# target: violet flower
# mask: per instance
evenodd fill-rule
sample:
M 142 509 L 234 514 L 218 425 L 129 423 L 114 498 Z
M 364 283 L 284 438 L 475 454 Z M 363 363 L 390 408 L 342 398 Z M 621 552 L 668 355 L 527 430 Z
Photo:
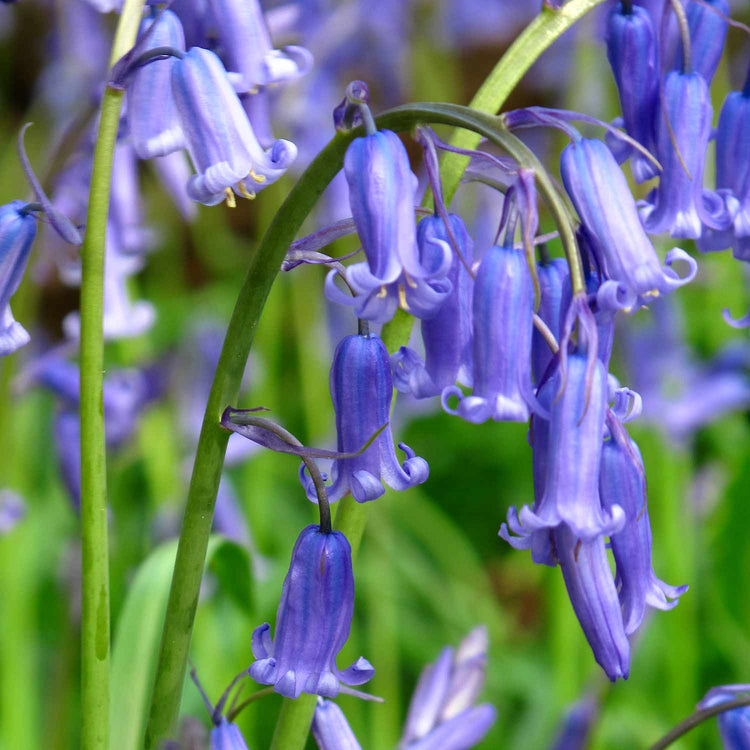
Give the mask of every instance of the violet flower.
M 731 10 L 727 0 L 701 0 L 701 2 L 690 1 L 686 5 L 686 14 L 689 28 L 691 60 L 693 70 L 701 75 L 707 84 L 711 83 L 721 58 L 728 29 L 728 23 L 725 19 L 729 18 Z M 684 64 L 682 44 L 676 48 L 676 58 L 672 67 L 676 69 L 683 69 Z
M 0 536 L 8 533 L 23 519 L 26 513 L 26 505 L 22 497 L 16 493 L 9 490 L 4 489 L 0 491 Z
M 338 441 L 336 450 L 346 453 L 358 451 L 382 427 L 389 422 L 393 388 L 390 361 L 384 343 L 376 336 L 351 335 L 342 340 L 336 349 L 330 375 L 330 388 L 335 412 Z M 428 463 L 402 442 L 398 445 L 408 458 L 401 466 L 397 458 L 390 426 L 385 428 L 362 454 L 354 457 L 334 460 L 331 472 L 333 483 L 328 489 L 329 502 L 335 502 L 350 491 L 357 502 L 371 501 L 384 494 L 383 481 L 392 489 L 401 491 L 422 483 L 429 477 Z M 301 477 L 308 498 L 316 503 L 317 497 L 312 480 L 304 473 L 304 464 L 301 469 Z
M 191 158 L 198 173 L 188 181 L 188 193 L 192 199 L 207 205 L 215 205 L 226 198 L 234 200 L 232 192 L 247 198 L 253 198 L 256 191 L 278 180 L 297 156 L 295 144 L 285 140 L 278 140 L 268 149 L 264 150 L 258 141 L 236 94 L 218 57 L 209 50 L 193 47 L 183 58 L 175 61 L 172 68 L 172 91 Z
M 553 743 L 551 750 L 586 750 L 589 746 L 589 740 L 593 726 L 599 714 L 599 706 L 597 700 L 591 694 L 577 701 L 568 709 L 563 717 L 559 731 Z
M 456 650 L 446 647 L 435 662 L 426 666 L 421 674 L 410 704 L 402 738 L 399 744 L 399 750 L 465 750 L 480 742 L 497 718 L 496 708 L 489 704 L 473 706 L 485 683 L 488 641 L 486 628 L 480 625 L 469 633 Z
M 219 723 L 211 729 L 210 738 L 210 750 L 248 750 L 247 745 L 237 725 L 222 717 Z
M 748 750 L 750 746 L 750 705 L 721 712 L 717 717 L 721 739 L 724 750 Z M 742 697 L 750 692 L 750 684 L 732 684 L 711 688 L 697 706 L 698 709 L 704 709 Z
M 236 73 L 235 91 L 255 91 L 260 87 L 299 77 L 308 72 L 312 66 L 312 55 L 303 47 L 289 46 L 279 50 L 273 48 L 260 3 L 256 0 L 209 0 L 209 5 L 214 17 L 220 20 L 216 27 L 227 69 L 234 78 Z
M 539 306 L 537 313 L 555 337 L 558 343 L 561 339 L 564 320 L 570 299 L 570 291 L 569 270 L 566 260 L 562 258 L 555 258 L 548 262 L 542 262 L 537 265 L 537 272 L 541 293 Z M 532 371 L 536 384 L 540 383 L 548 367 L 554 356 L 548 343 L 535 327 L 532 334 L 532 344 L 531 355 Z
M 352 300 L 334 285 L 335 270 L 327 276 L 325 292 L 330 301 L 353 306 L 358 317 L 376 322 L 387 322 L 399 306 L 419 318 L 427 318 L 435 315 L 450 293 L 453 286 L 447 278 L 453 259 L 449 244 L 433 236 L 429 252 L 422 256 L 418 247 L 414 213 L 417 178 L 411 170 L 405 148 L 395 133 L 384 130 L 354 140 L 347 149 L 344 162 L 344 172 L 348 183 L 351 210 L 367 261 L 348 266 L 345 276 L 357 295 Z
M 526 421 L 529 416 L 528 402 L 531 397 L 531 350 L 533 319 L 533 290 L 531 278 L 523 253 L 511 247 L 493 246 L 485 255 L 477 271 L 473 297 L 473 388 L 471 396 L 464 396 L 461 390 L 453 386 L 443 390 L 442 403 L 448 413 L 459 415 L 470 422 L 481 423 L 491 418 L 497 421 Z M 454 395 L 460 400 L 455 410 L 448 406 L 448 399 Z
M 22 201 L 17 200 L 0 207 L 0 357 L 11 354 L 29 342 L 30 336 L 21 324 L 14 319 L 10 306 L 10 300 L 20 285 L 36 233 L 36 220 L 31 212 L 31 205 Z
M 354 603 L 354 583 L 349 542 L 341 532 L 322 533 L 318 525 L 310 525 L 301 532 L 294 547 L 289 571 L 284 582 L 277 614 L 275 642 L 270 638 L 270 627 L 267 622 L 254 630 L 252 638 L 252 650 L 256 660 L 248 670 L 251 677 L 262 684 L 273 685 L 275 691 L 289 698 L 297 698 L 303 692 L 334 698 L 342 690 L 340 682 L 350 685 L 360 685 L 370 680 L 375 671 L 368 661 L 361 657 L 345 670 L 338 670 L 336 658 L 349 636 Z
M 611 10 L 607 24 L 607 56 L 613 71 L 619 94 L 625 128 L 629 135 L 650 150 L 655 143 L 654 125 L 659 114 L 659 79 L 657 37 L 650 15 L 644 8 L 632 5 L 628 8 L 621 2 Z M 628 148 L 623 150 L 630 155 L 633 174 L 637 182 L 644 182 L 658 174 L 655 165 L 636 149 Z
M 166 155 L 185 148 L 185 139 L 171 90 L 172 69 L 176 62 L 174 56 L 161 60 L 153 61 L 137 69 L 129 82 L 126 95 L 127 122 L 134 149 L 138 156 L 143 159 Z M 157 19 L 143 19 L 140 29 L 141 38 L 150 28 L 149 37 L 140 49 L 142 53 L 158 47 L 168 47 L 180 51 L 185 51 L 185 38 L 179 18 L 170 10 L 163 10 Z
M 637 305 L 644 304 L 652 297 L 668 293 L 692 280 L 697 272 L 697 262 L 679 248 L 673 248 L 666 256 L 667 267 L 661 267 L 652 243 L 640 222 L 637 209 L 624 175 L 606 145 L 600 141 L 583 138 L 566 146 L 561 155 L 561 172 L 565 187 L 586 229 L 590 233 L 601 256 L 596 259 L 606 278 L 622 284 L 624 295 L 623 306 L 628 312 Z M 681 279 L 670 267 L 677 259 L 686 262 L 689 267 L 689 274 Z
M 662 166 L 660 182 L 650 203 L 642 212 L 646 229 L 651 233 L 670 232 L 672 237 L 697 239 L 701 236 L 703 223 L 716 230 L 722 226 L 710 216 L 703 203 L 703 177 L 706 153 L 711 132 L 712 108 L 707 83 L 700 74 L 671 71 L 665 79 L 663 93 L 664 115 L 658 120 L 656 154 Z M 674 137 L 674 142 L 664 117 L 668 118 Z M 680 150 L 681 162 L 674 145 Z
M 313 735 L 320 750 L 361 750 L 361 746 L 357 740 L 342 711 L 334 702 L 318 698 L 311 729 Z
M 613 437 L 604 443 L 602 452 L 600 478 L 600 494 L 603 506 L 610 511 L 616 506 L 620 506 L 626 514 L 626 523 L 622 530 L 611 535 L 611 545 L 616 564 L 616 580 L 619 598 L 622 605 L 625 633 L 630 635 L 641 625 L 647 606 L 667 611 L 678 605 L 678 597 L 687 590 L 687 586 L 672 587 L 656 577 L 652 567 L 651 556 L 652 538 L 645 491 L 646 487 L 645 473 L 639 449 L 621 426 L 613 433 Z
M 421 321 L 421 332 L 425 350 L 425 362 L 409 347 L 403 347 L 391 357 L 395 386 L 399 392 L 408 393 L 418 399 L 439 395 L 444 388 L 455 385 L 458 378 L 470 385 L 472 378 L 471 336 L 471 305 L 473 290 L 473 281 L 459 258 L 455 257 L 447 277 L 452 286 L 452 292 L 434 317 Z M 432 251 L 442 253 L 444 244 L 450 240 L 443 221 L 439 216 L 433 215 L 423 219 L 417 227 L 418 245 L 423 259 Z M 473 258 L 473 244 L 462 219 L 456 215 L 450 215 L 452 231 L 465 262 L 471 265 Z

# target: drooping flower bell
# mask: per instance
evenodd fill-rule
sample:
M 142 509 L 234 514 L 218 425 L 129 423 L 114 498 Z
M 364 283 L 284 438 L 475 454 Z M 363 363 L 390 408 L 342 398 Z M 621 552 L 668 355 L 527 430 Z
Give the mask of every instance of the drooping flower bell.
M 10 306 L 10 299 L 19 287 L 36 233 L 36 220 L 31 212 L 29 204 L 17 200 L 0 207 L 0 357 L 11 354 L 29 342 L 30 338 L 23 326 L 14 319 Z
M 274 182 L 281 177 L 296 157 L 297 149 L 293 143 L 279 139 L 266 151 L 261 147 L 219 58 L 209 50 L 193 47 L 182 58 L 174 61 L 171 78 L 173 95 L 191 158 L 198 173 L 189 180 L 188 193 L 192 199 L 207 205 L 215 205 L 226 198 L 233 202 L 235 193 L 247 198 L 253 198 L 256 191 Z
M 345 276 L 356 294 L 352 300 L 334 285 L 335 271 L 331 271 L 326 280 L 326 296 L 332 301 L 354 307 L 357 317 L 377 322 L 387 322 L 399 306 L 419 318 L 427 318 L 435 315 L 450 293 L 452 286 L 447 277 L 454 259 L 448 243 L 433 237 L 431 251 L 422 257 L 418 246 L 414 212 L 417 177 L 411 170 L 406 150 L 397 135 L 391 131 L 383 130 L 355 139 L 347 149 L 344 162 L 344 173 L 348 183 L 351 210 L 367 261 L 349 266 Z
M 664 112 L 657 125 L 657 156 L 662 166 L 659 184 L 649 205 L 642 212 L 646 229 L 651 233 L 669 232 L 672 237 L 697 239 L 701 236 L 703 223 L 714 229 L 719 229 L 723 226 L 710 215 L 709 209 L 704 206 L 703 181 L 706 153 L 711 132 L 712 108 L 707 83 L 698 72 L 688 73 L 674 70 L 669 73 L 664 81 L 663 100 Z M 664 119 L 669 118 L 669 127 Z
M 335 352 L 330 375 L 330 387 L 336 418 L 338 452 L 348 453 L 359 451 L 376 432 L 389 422 L 393 388 L 390 361 L 384 343 L 376 336 L 351 335 L 341 340 Z M 351 491 L 355 501 L 362 502 L 373 500 L 384 494 L 383 482 L 393 489 L 401 491 L 422 483 L 428 478 L 429 470 L 427 462 L 403 443 L 398 444 L 408 457 L 402 466 L 397 459 L 390 427 L 386 427 L 361 455 L 334 460 L 331 472 L 332 484 L 328 489 L 329 501 L 336 501 Z M 301 477 L 309 499 L 315 501 L 317 496 L 311 479 L 302 472 Z
M 673 248 L 666 256 L 667 267 L 660 266 L 656 252 L 639 219 L 638 212 L 624 175 L 606 145 L 601 141 L 582 138 L 566 146 L 561 155 L 561 173 L 566 190 L 601 256 L 596 259 L 606 278 L 621 284 L 623 288 L 623 308 L 630 310 L 654 296 L 668 293 L 692 280 L 697 272 L 697 262 L 679 248 Z M 669 267 L 677 260 L 685 261 L 689 266 L 688 276 L 681 278 Z
M 248 750 L 247 745 L 237 725 L 228 721 L 222 717 L 220 723 L 213 727 L 210 734 L 210 750 Z
M 176 58 L 169 57 L 165 59 L 151 62 L 135 70 L 126 90 L 126 117 L 133 146 L 138 156 L 143 159 L 166 155 L 185 147 L 185 138 L 172 94 L 171 83 L 172 68 L 176 62 Z M 140 32 L 141 37 L 148 32 L 148 37 L 140 48 L 144 52 L 155 48 L 164 47 L 185 52 L 185 38 L 179 18 L 170 10 L 162 10 L 157 19 L 146 19 L 141 23 Z
M 512 246 L 503 247 L 495 245 L 487 251 L 477 271 L 473 296 L 473 388 L 471 396 L 466 396 L 456 387 L 444 389 L 442 400 L 444 408 L 450 413 L 460 415 L 469 422 L 480 423 L 490 418 L 498 421 L 526 421 L 529 416 L 528 400 L 531 393 L 531 352 L 533 317 L 533 290 L 531 277 L 523 253 Z M 455 410 L 448 406 L 448 399 L 454 395 L 460 400 Z
M 619 94 L 625 128 L 629 135 L 649 150 L 655 143 L 655 124 L 659 111 L 659 79 L 657 37 L 652 20 L 647 10 L 638 6 L 620 2 L 612 10 L 607 21 L 607 56 L 613 71 Z M 628 148 L 633 174 L 637 182 L 642 182 L 655 176 L 657 172 L 655 165 L 637 150 Z
M 537 274 L 539 281 L 541 295 L 539 307 L 537 313 L 558 342 L 561 338 L 564 319 L 570 299 L 570 281 L 569 268 L 565 259 L 556 258 L 537 264 Z M 553 358 L 553 354 L 548 343 L 535 327 L 532 336 L 532 348 L 531 353 L 532 371 L 535 383 L 539 384 Z
M 750 746 L 750 706 L 745 706 L 720 712 L 717 717 L 723 750 L 748 750 Z M 698 710 L 708 708 L 744 697 L 750 692 L 750 684 L 733 684 L 711 688 L 697 706 Z
M 480 626 L 470 632 L 455 651 L 450 647 L 444 648 L 436 661 L 426 666 L 421 674 L 411 700 L 402 738 L 398 746 L 399 750 L 465 750 L 480 742 L 497 718 L 496 709 L 490 704 L 473 705 L 485 684 L 488 641 L 486 627 Z
M 394 382 L 398 392 L 409 393 L 418 399 L 439 395 L 445 387 L 454 386 L 458 378 L 467 384 L 471 383 L 472 364 L 471 345 L 472 334 L 471 319 L 471 303 L 473 291 L 473 281 L 459 258 L 455 257 L 447 277 L 452 286 L 452 291 L 435 316 L 421 322 L 421 332 L 425 350 L 425 362 L 411 349 L 403 347 L 391 357 L 394 371 Z M 423 219 L 417 227 L 418 243 L 422 259 L 435 250 L 442 255 L 444 244 L 449 240 L 443 219 L 434 215 Z M 450 220 L 453 233 L 465 262 L 471 264 L 473 257 L 473 244 L 462 219 L 457 215 L 451 215 Z
M 360 745 L 347 721 L 345 716 L 337 704 L 328 700 L 318 698 L 311 730 L 318 746 L 319 750 L 362 750 Z
M 273 48 L 259 0 L 209 0 L 208 4 L 215 18 L 221 20 L 217 25 L 217 32 L 227 70 L 238 80 L 234 81 L 236 91 L 255 91 L 260 87 L 296 78 L 308 72 L 313 64 L 312 55 L 304 47 L 288 46 L 278 50 Z
M 594 695 L 586 695 L 569 707 L 562 718 L 558 732 L 550 750 L 585 750 L 590 744 L 590 735 L 600 711 L 598 702 Z
M 621 507 L 627 516 L 625 526 L 611 537 L 611 545 L 616 564 L 616 579 L 619 598 L 622 606 L 625 631 L 629 636 L 641 625 L 647 606 L 663 610 L 671 609 L 677 605 L 679 596 L 687 590 L 687 586 L 670 586 L 657 578 L 652 568 L 651 557 L 652 538 L 645 491 L 645 473 L 639 449 L 635 443 L 620 425 L 616 425 L 611 438 L 603 444 L 600 475 L 600 494 L 603 506 L 609 510 L 617 506 Z
M 704 78 L 705 82 L 710 85 L 723 53 L 728 27 L 728 20 L 731 10 L 728 0 L 692 0 L 686 4 L 686 15 L 688 23 L 690 42 L 690 55 L 693 70 Z M 672 67 L 676 69 L 684 69 L 683 45 L 677 45 L 675 62 Z
M 301 532 L 294 547 L 289 571 L 284 582 L 277 614 L 275 639 L 272 643 L 268 622 L 255 629 L 252 638 L 252 650 L 256 660 L 248 670 L 251 677 L 262 684 L 273 685 L 275 691 L 289 698 L 297 698 L 303 692 L 333 698 L 342 690 L 340 682 L 346 685 L 362 685 L 373 676 L 374 670 L 368 661 L 361 657 L 345 670 L 338 670 L 336 658 L 349 636 L 354 604 L 354 585 L 350 546 L 342 532 L 322 533 L 318 525 L 310 525 Z

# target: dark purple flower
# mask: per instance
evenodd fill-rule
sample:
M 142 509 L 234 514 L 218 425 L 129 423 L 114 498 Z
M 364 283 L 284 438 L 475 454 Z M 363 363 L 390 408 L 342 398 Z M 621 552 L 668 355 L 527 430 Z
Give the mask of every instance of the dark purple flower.
M 157 156 L 163 156 L 185 148 L 185 139 L 171 90 L 171 80 L 172 68 L 176 61 L 172 56 L 142 66 L 135 71 L 127 87 L 126 102 L 126 113 L 129 131 L 135 151 L 140 158 L 145 159 Z M 146 19 L 141 23 L 140 37 L 151 28 L 148 38 L 141 48 L 142 53 L 158 47 L 169 47 L 181 51 L 185 51 L 185 39 L 180 19 L 170 10 L 163 10 L 157 19 Z
M 607 26 L 607 55 L 613 71 L 619 94 L 625 128 L 629 135 L 650 150 L 655 143 L 654 128 L 659 112 L 659 79 L 657 37 L 650 15 L 644 8 L 632 5 L 629 9 L 622 3 L 618 3 L 610 13 Z M 655 176 L 657 172 L 655 165 L 636 149 L 627 149 L 631 156 L 631 165 L 636 182 L 642 182 Z
M 30 341 L 30 336 L 20 323 L 14 319 L 10 306 L 10 300 L 20 285 L 36 233 L 36 219 L 27 209 L 28 204 L 22 201 L 17 200 L 0 207 L 0 357 L 11 354 Z
M 724 750 L 750 750 L 750 706 L 745 706 L 720 713 L 717 717 L 722 743 Z M 711 688 L 697 706 L 698 709 L 704 709 L 740 698 L 750 693 L 750 684 L 734 684 Z
M 326 282 L 326 296 L 333 301 L 354 307 L 358 317 L 377 322 L 386 322 L 399 306 L 418 317 L 425 318 L 435 315 L 451 291 L 451 284 L 447 277 L 453 258 L 449 244 L 433 236 L 429 253 L 422 255 L 418 246 L 414 212 L 417 178 L 411 170 L 405 148 L 395 133 L 385 130 L 353 140 L 347 150 L 344 162 L 344 172 L 348 183 L 351 210 L 367 261 L 347 267 L 346 278 L 356 293 L 354 300 L 349 298 L 332 283 L 336 273 L 332 271 Z
M 426 666 L 421 675 L 412 697 L 399 750 L 465 750 L 480 742 L 496 719 L 496 709 L 490 704 L 473 705 L 485 683 L 488 640 L 486 627 L 480 626 L 469 633 L 456 650 L 446 647 L 435 662 Z
M 480 423 L 490 418 L 498 421 L 526 421 L 529 416 L 528 400 L 531 393 L 531 350 L 533 319 L 533 290 L 531 278 L 523 253 L 511 247 L 493 246 L 485 255 L 477 271 L 473 296 L 473 388 L 471 396 L 466 396 L 456 387 L 444 389 L 442 400 L 444 408 L 450 413 L 460 415 L 469 422 Z M 448 399 L 455 395 L 459 400 L 456 410 L 447 406 Z
M 256 191 L 279 179 L 296 157 L 297 150 L 293 143 L 279 139 L 268 149 L 264 150 L 259 143 L 237 96 L 218 57 L 209 50 L 194 47 L 181 59 L 174 61 L 172 69 L 172 91 L 191 158 L 198 173 L 191 178 L 188 184 L 188 193 L 192 199 L 207 205 L 215 205 L 234 193 L 251 199 Z
M 702 0 L 698 2 L 692 0 L 687 3 L 686 12 L 689 27 L 690 39 L 691 62 L 694 71 L 703 77 L 706 83 L 710 85 L 720 60 L 723 51 L 729 23 L 725 19 L 730 16 L 730 7 L 727 0 Z M 684 66 L 682 44 L 677 46 L 675 62 L 672 67 L 681 70 Z
M 294 547 L 289 571 L 283 585 L 281 598 L 277 613 L 275 642 L 270 638 L 270 626 L 266 623 L 255 629 L 252 638 L 252 650 L 256 660 L 248 670 L 251 677 L 262 684 L 273 685 L 275 691 L 287 697 L 296 698 L 303 692 L 334 698 L 341 691 L 340 683 L 359 686 L 372 678 L 374 670 L 368 661 L 361 657 L 345 670 L 338 670 L 335 658 L 348 639 L 354 604 L 354 583 L 349 542 L 341 532 L 321 533 L 318 525 L 310 525 L 301 532 Z
M 641 625 L 647 606 L 663 610 L 671 609 L 677 605 L 679 596 L 687 590 L 687 586 L 673 587 L 657 578 L 652 567 L 651 556 L 652 538 L 645 491 L 646 487 L 645 472 L 638 447 L 621 426 L 603 445 L 600 475 L 600 495 L 603 506 L 610 511 L 618 505 L 625 511 L 626 525 L 618 532 L 611 535 L 611 545 L 616 564 L 616 581 L 623 614 L 625 633 L 630 635 Z
M 596 660 L 610 679 L 627 678 L 629 673 L 630 646 L 624 630 L 621 609 L 606 550 L 604 536 L 600 535 L 589 541 L 583 540 L 564 523 L 552 530 L 554 546 L 571 603 Z
M 351 335 L 342 340 L 336 349 L 330 375 L 330 388 L 336 417 L 337 437 L 337 451 L 342 452 L 356 452 L 384 425 L 389 422 L 393 388 L 390 361 L 384 343 L 376 336 Z M 427 462 L 402 443 L 398 444 L 408 457 L 402 466 L 396 457 L 391 427 L 387 427 L 360 456 L 335 460 L 331 469 L 332 484 L 328 490 L 329 501 L 335 502 L 350 491 L 357 502 L 372 501 L 384 494 L 383 481 L 394 490 L 404 490 L 426 481 L 429 473 Z M 302 473 L 302 478 L 309 500 L 316 501 L 316 493 L 311 479 Z
M 210 750 L 248 750 L 247 745 L 237 725 L 226 720 L 226 718 L 222 717 L 220 723 L 213 727 L 210 734 Z
M 606 145 L 600 141 L 583 138 L 570 144 L 563 150 L 561 158 L 561 171 L 565 187 L 584 225 L 594 241 L 600 256 L 597 260 L 606 278 L 622 284 L 624 293 L 623 307 L 628 311 L 652 297 L 667 293 L 692 280 L 697 272 L 697 263 L 680 248 L 674 248 L 666 256 L 667 267 L 660 266 L 656 252 L 639 219 L 637 209 L 624 175 Z M 685 261 L 690 267 L 689 274 L 681 280 L 669 266 L 677 260 Z
M 703 222 L 714 228 L 721 228 L 703 208 L 703 177 L 707 147 L 711 131 L 712 109 L 707 83 L 700 74 L 671 71 L 665 79 L 663 101 L 664 112 L 658 121 L 656 154 L 662 166 L 660 181 L 650 205 L 643 212 L 645 227 L 651 233 L 669 232 L 672 237 L 697 239 L 701 236 Z M 664 117 L 669 118 L 674 142 Z M 682 161 L 678 155 L 674 143 L 679 150 Z
M 538 263 L 537 272 L 541 294 L 539 307 L 537 313 L 553 334 L 558 342 L 561 340 L 563 324 L 570 299 L 570 277 L 567 262 L 561 258 L 556 258 L 548 262 Z M 535 382 L 540 383 L 553 357 L 550 346 L 535 327 L 532 336 L 531 363 Z
M 311 730 L 320 750 L 361 750 L 361 746 L 357 740 L 342 711 L 337 704 L 319 697 L 316 707 Z
M 447 277 L 452 286 L 452 291 L 435 316 L 421 322 L 421 331 L 425 349 L 424 363 L 413 350 L 403 347 L 392 356 L 395 386 L 401 393 L 409 393 L 417 399 L 439 395 L 445 387 L 453 386 L 459 378 L 470 384 L 472 368 L 471 341 L 472 336 L 471 317 L 471 303 L 473 291 L 473 281 L 459 258 L 455 257 Z M 441 217 L 433 215 L 423 219 L 417 228 L 418 242 L 422 260 L 431 253 L 442 254 L 444 245 L 449 241 L 445 226 Z M 462 219 L 456 215 L 451 215 L 452 231 L 465 262 L 471 265 L 473 258 L 473 244 Z

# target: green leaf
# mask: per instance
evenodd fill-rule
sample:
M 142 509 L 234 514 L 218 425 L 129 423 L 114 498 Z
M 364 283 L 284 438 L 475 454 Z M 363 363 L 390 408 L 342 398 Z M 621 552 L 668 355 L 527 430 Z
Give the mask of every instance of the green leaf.
M 163 544 L 141 563 L 134 577 L 118 623 L 112 658 L 110 720 L 110 746 L 119 750 L 140 750 L 143 746 L 147 715 L 162 627 L 178 543 L 174 540 Z M 252 591 L 248 553 L 243 547 L 221 536 L 215 535 L 210 537 L 205 566 L 216 576 L 219 590 L 226 594 L 245 611 L 250 611 Z

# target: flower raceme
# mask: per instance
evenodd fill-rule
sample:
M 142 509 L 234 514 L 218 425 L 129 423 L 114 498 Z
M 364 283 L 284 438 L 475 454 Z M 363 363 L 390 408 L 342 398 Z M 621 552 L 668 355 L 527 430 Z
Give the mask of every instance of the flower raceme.
M 336 349 L 330 375 L 330 388 L 335 412 L 339 452 L 348 453 L 358 451 L 379 430 L 389 421 L 393 389 L 390 361 L 384 343 L 376 336 L 351 335 L 343 339 Z M 373 500 L 384 494 L 383 481 L 394 490 L 404 490 L 426 481 L 429 473 L 427 462 L 402 443 L 398 445 L 408 456 L 402 466 L 396 456 L 391 428 L 387 426 L 361 455 L 334 460 L 332 471 L 332 484 L 328 489 L 329 501 L 336 501 L 351 491 L 355 501 L 362 502 Z M 316 493 L 311 479 L 303 472 L 301 476 L 309 500 L 316 501 Z
M 292 142 L 280 139 L 264 151 L 257 138 L 219 58 L 209 50 L 193 47 L 184 56 L 173 63 L 171 77 L 172 91 L 191 159 L 198 173 L 189 179 L 188 193 L 192 199 L 207 205 L 215 205 L 227 198 L 228 202 L 233 203 L 235 194 L 252 199 L 256 191 L 278 180 L 296 158 L 297 148 Z
M 340 682 L 349 685 L 362 685 L 373 676 L 374 670 L 368 661 L 361 657 L 345 670 L 339 670 L 336 665 L 336 658 L 349 636 L 354 604 L 354 584 L 350 546 L 342 532 L 322 533 L 318 525 L 310 525 L 301 532 L 293 550 L 289 571 L 284 582 L 277 614 L 275 640 L 271 640 L 268 623 L 257 627 L 252 636 L 252 650 L 256 660 L 248 670 L 251 677 L 262 684 L 273 685 L 275 691 L 289 698 L 297 698 L 303 692 L 334 698 L 341 691 Z

